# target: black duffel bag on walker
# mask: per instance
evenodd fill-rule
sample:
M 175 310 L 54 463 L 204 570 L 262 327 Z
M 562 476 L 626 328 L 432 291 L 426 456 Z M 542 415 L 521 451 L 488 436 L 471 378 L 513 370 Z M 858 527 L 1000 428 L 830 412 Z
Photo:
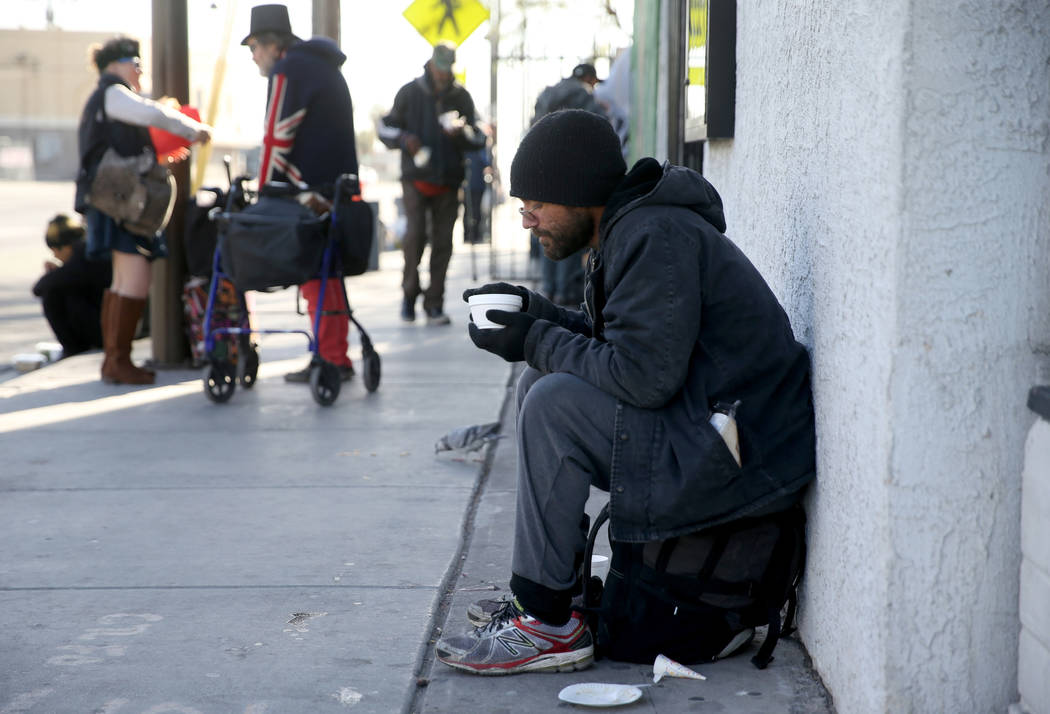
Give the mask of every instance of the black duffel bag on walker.
M 302 284 L 317 276 L 320 269 L 325 245 L 324 221 L 292 197 L 270 194 L 264 189 L 258 201 L 240 212 L 222 214 L 220 236 L 222 270 L 232 280 L 239 291 L 258 290 Z
M 342 263 L 342 274 L 349 276 L 360 275 L 368 269 L 371 256 L 375 230 L 375 218 L 371 206 L 361 199 L 358 176 L 351 174 L 343 174 L 336 183 L 338 194 L 332 218 L 332 230 L 338 238 Z

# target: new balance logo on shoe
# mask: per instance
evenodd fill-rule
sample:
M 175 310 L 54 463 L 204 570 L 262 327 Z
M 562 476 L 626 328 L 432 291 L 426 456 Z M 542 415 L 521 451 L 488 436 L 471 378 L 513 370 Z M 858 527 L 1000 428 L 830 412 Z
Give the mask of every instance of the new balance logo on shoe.
M 511 628 L 504 631 L 495 638 L 507 651 L 511 655 L 516 656 L 520 654 L 520 650 L 514 646 L 516 645 L 520 648 L 527 648 L 538 649 L 533 642 L 533 641 L 526 637 L 523 631 L 517 628 Z

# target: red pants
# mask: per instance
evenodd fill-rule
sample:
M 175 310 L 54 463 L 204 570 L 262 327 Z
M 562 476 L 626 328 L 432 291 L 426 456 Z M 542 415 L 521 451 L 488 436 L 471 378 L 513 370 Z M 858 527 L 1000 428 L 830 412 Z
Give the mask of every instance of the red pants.
M 348 349 L 349 319 L 346 314 L 339 315 L 322 315 L 317 337 L 319 352 L 322 359 L 338 366 L 351 366 L 352 362 L 347 355 Z M 343 285 L 341 279 L 330 278 L 326 283 L 324 304 L 321 311 L 346 311 L 346 306 L 343 299 Z M 312 325 L 316 315 L 318 297 L 320 288 L 320 279 L 315 279 L 301 285 L 301 291 L 308 303 L 308 309 Z

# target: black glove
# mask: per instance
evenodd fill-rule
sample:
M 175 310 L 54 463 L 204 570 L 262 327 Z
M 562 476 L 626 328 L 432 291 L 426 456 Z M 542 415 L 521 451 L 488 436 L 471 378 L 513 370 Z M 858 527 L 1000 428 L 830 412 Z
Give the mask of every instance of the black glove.
M 524 361 L 524 345 L 527 334 L 537 318 L 525 312 L 511 312 L 494 309 L 486 311 L 486 316 L 490 321 L 506 326 L 501 329 L 480 329 L 471 321 L 468 326 L 469 336 L 476 346 L 499 356 L 509 362 Z
M 504 282 L 490 283 L 477 288 L 471 288 L 464 291 L 462 299 L 466 303 L 469 297 L 478 294 L 504 294 L 519 295 L 522 299 L 522 312 L 527 311 L 529 304 L 529 296 L 531 291 L 521 286 L 514 286 Z

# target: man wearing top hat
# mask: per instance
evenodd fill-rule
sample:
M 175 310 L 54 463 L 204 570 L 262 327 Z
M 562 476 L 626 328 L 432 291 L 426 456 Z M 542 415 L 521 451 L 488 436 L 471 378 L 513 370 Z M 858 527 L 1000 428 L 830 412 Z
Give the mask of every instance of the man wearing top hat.
M 321 36 L 303 41 L 292 33 L 287 7 L 278 3 L 252 7 L 250 31 L 241 44 L 249 48 L 262 76 L 268 77 L 268 97 L 260 162 L 259 183 L 279 181 L 314 187 L 320 195 L 312 201 L 320 210 L 333 196 L 334 181 L 343 173 L 358 173 L 351 95 L 339 68 L 347 59 L 333 40 Z M 338 367 L 343 381 L 348 380 L 354 373 L 348 350 L 349 318 L 344 314 L 322 316 L 318 337 L 320 357 Z M 323 311 L 344 312 L 340 280 L 333 278 L 326 287 Z M 312 320 L 317 307 L 320 280 L 312 280 L 301 286 Z M 310 366 L 284 376 L 286 381 L 307 383 Z
M 486 138 L 477 126 L 473 100 L 465 88 L 455 81 L 452 71 L 455 55 L 454 45 L 443 42 L 436 45 L 422 75 L 400 88 L 395 97 L 392 109 L 379 123 L 378 136 L 387 147 L 401 149 L 403 200 L 407 223 L 403 246 L 404 257 L 402 319 L 413 322 L 416 317 L 415 305 L 419 294 L 423 295 L 423 307 L 428 325 L 448 325 L 450 320 L 443 310 L 445 276 L 452 251 L 452 234 L 459 207 L 458 191 L 465 175 L 464 154 L 484 147 Z M 418 268 L 427 241 L 430 245 L 430 284 L 425 290 L 421 287 Z

